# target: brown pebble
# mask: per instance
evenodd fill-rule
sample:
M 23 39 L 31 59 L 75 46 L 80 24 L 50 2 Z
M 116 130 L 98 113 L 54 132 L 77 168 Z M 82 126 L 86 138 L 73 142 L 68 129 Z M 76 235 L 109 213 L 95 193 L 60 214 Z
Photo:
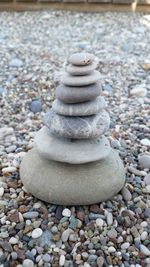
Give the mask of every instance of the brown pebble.
M 91 205 L 90 207 L 90 211 L 94 213 L 100 213 L 101 210 L 98 205 L 94 204 L 96 205 Z
M 11 267 L 16 267 L 18 265 L 17 261 L 12 261 L 11 259 L 10 266 Z
M 19 221 L 19 213 L 17 212 L 15 212 L 13 213 L 8 216 L 8 220 L 12 222 L 18 223 Z
M 85 213 L 82 211 L 77 211 L 77 215 L 76 216 L 80 221 L 84 221 L 85 217 Z
M 28 209 L 25 205 L 21 205 L 19 208 L 19 212 L 24 213 L 28 211 Z
M 25 254 L 24 250 L 18 249 L 18 247 L 16 251 L 17 253 L 18 259 L 23 260 L 25 259 Z
M 17 189 L 18 188 L 18 184 L 17 181 L 12 180 L 8 179 L 7 181 L 7 185 L 10 189 L 11 188 Z

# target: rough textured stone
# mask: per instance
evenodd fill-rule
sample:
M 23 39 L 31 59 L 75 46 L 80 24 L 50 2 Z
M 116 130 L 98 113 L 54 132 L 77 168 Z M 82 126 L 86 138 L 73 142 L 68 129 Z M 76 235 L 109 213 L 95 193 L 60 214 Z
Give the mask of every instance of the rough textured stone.
M 75 53 L 71 55 L 68 59 L 68 62 L 74 65 L 83 66 L 88 65 L 94 60 L 94 56 L 93 54 L 82 52 L 84 53 Z
M 102 90 L 100 84 L 98 83 L 93 84 L 88 86 L 79 87 L 75 87 L 67 86 L 63 84 L 60 84 L 56 89 L 56 98 L 60 100 L 65 103 L 79 103 L 87 101 L 93 100 L 98 96 L 99 96 Z
M 55 112 L 61 115 L 70 116 L 86 116 L 93 115 L 97 113 L 105 107 L 105 102 L 104 98 L 99 96 L 95 100 L 81 103 L 73 104 L 65 104 L 61 101 L 57 99 L 53 102 L 52 107 Z
M 95 70 L 97 66 L 97 62 L 94 62 L 86 66 L 81 66 L 69 65 L 66 67 L 66 71 L 72 75 L 85 75 L 89 74 L 94 70 Z
M 90 163 L 75 165 L 42 159 L 38 153 L 36 149 L 32 149 L 24 158 L 21 164 L 20 170 L 22 179 L 26 189 L 38 198 L 48 202 L 57 204 L 66 205 L 83 205 L 90 204 L 99 202 L 111 198 L 115 194 L 123 187 L 125 179 L 124 170 L 122 163 L 116 151 L 112 150 L 108 157 L 106 159 Z
M 43 127 L 37 134 L 35 138 L 35 141 L 38 152 L 40 153 L 43 158 L 45 158 L 57 161 L 69 163 L 74 164 L 78 164 L 95 161 L 102 159 L 106 157 L 107 157 L 110 152 L 110 148 L 109 141 L 104 137 L 98 139 L 86 140 L 76 140 L 72 141 L 71 139 L 62 138 L 58 138 L 48 132 L 50 131 L 45 127 Z
M 64 73 L 64 75 L 63 75 L 61 80 L 63 84 L 71 86 L 84 86 L 92 84 L 97 82 L 100 78 L 100 73 L 97 71 L 93 71 L 91 74 L 83 76 L 74 76 L 67 74 L 69 73 Z
M 95 138 L 103 134 L 108 130 L 110 122 L 109 114 L 105 111 L 100 112 L 95 115 L 82 117 L 72 117 L 59 115 L 54 112 L 52 108 L 48 113 L 45 114 L 44 121 L 45 125 L 50 129 L 51 133 L 63 137 L 75 139 L 80 139 Z

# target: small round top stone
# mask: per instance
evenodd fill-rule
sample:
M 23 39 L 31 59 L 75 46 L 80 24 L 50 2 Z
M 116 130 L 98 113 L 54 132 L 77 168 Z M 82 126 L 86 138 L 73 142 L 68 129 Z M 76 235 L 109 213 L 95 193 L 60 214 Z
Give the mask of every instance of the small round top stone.
M 89 53 L 85 53 L 81 52 L 83 53 L 75 53 L 71 55 L 68 59 L 68 62 L 74 65 L 82 66 L 91 64 L 94 59 L 94 55 Z

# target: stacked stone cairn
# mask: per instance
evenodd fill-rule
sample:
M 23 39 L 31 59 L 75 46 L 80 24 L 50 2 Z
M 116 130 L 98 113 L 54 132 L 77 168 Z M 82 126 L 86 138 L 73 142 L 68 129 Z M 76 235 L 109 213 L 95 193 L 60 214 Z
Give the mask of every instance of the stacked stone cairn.
M 109 128 L 110 120 L 108 113 L 105 110 L 105 101 L 101 95 L 101 86 L 99 82 L 100 78 L 100 73 L 95 70 L 97 66 L 94 55 L 87 53 L 77 53 L 69 56 L 67 67 L 60 84 L 56 89 L 56 99 L 53 103 L 49 112 L 45 114 L 44 121 L 45 126 L 38 132 L 35 138 L 35 146 L 27 155 L 22 162 L 20 171 L 22 180 L 27 190 L 38 198 L 51 203 L 65 205 L 83 205 L 96 203 L 110 198 L 118 192 L 123 187 L 125 179 L 124 168 L 117 152 L 111 148 L 108 140 L 104 135 Z

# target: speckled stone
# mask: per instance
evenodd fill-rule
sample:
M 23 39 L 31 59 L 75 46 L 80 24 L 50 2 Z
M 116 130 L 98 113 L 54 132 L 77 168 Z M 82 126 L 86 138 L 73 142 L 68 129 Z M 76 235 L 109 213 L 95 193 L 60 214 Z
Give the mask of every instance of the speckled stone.
M 95 115 L 82 117 L 72 117 L 59 115 L 54 112 L 52 108 L 48 113 L 45 114 L 44 121 L 45 125 L 50 129 L 51 133 L 52 133 L 59 136 L 74 139 L 79 139 L 96 138 L 100 136 L 106 132 L 109 129 L 110 119 L 108 114 L 105 110 L 101 111 Z
M 73 104 L 65 104 L 61 101 L 57 99 L 53 102 L 52 107 L 54 111 L 58 114 L 66 116 L 86 116 L 93 115 L 97 113 L 105 107 L 105 101 L 103 97 L 100 96 L 95 99 L 96 100 L 81 103 Z
M 50 133 L 48 129 L 44 126 L 37 134 L 35 138 L 35 143 L 38 151 L 41 155 L 44 158 L 72 164 L 80 164 L 99 160 L 104 158 L 107 157 L 110 152 L 110 147 L 109 142 L 106 137 L 102 137 L 97 139 L 88 140 L 76 140 L 72 141 L 71 139 L 63 138 L 58 138 Z
M 100 79 L 100 73 L 97 71 L 93 71 L 91 74 L 83 76 L 74 76 L 67 74 L 69 73 L 64 73 L 64 75 L 63 75 L 61 80 L 63 84 L 70 86 L 84 86 L 92 84 L 98 82 Z
M 21 164 L 20 171 L 21 178 L 23 182 L 26 189 L 38 198 L 51 203 L 63 205 L 84 205 L 96 203 L 103 201 L 110 198 L 118 192 L 123 186 L 125 181 L 125 177 L 123 165 L 116 151 L 112 150 L 108 157 L 103 160 L 98 161 L 90 163 L 76 165 L 47 160 L 43 159 L 39 154 L 35 148 L 29 151 L 24 158 Z
M 102 90 L 100 84 L 98 83 L 93 84 L 88 86 L 79 87 L 75 87 L 67 86 L 63 84 L 60 84 L 56 89 L 56 98 L 65 103 L 79 103 L 87 101 L 91 101 L 95 99 L 98 95 L 99 96 Z
M 85 75 L 89 74 L 94 70 L 95 70 L 97 66 L 97 62 L 94 62 L 90 64 L 85 66 L 81 66 L 69 65 L 66 67 L 66 70 L 69 74 L 77 76 L 75 75 Z
M 71 55 L 68 59 L 68 62 L 74 65 L 83 66 L 89 65 L 94 59 L 94 55 L 93 54 L 82 52 L 84 53 L 75 53 Z

